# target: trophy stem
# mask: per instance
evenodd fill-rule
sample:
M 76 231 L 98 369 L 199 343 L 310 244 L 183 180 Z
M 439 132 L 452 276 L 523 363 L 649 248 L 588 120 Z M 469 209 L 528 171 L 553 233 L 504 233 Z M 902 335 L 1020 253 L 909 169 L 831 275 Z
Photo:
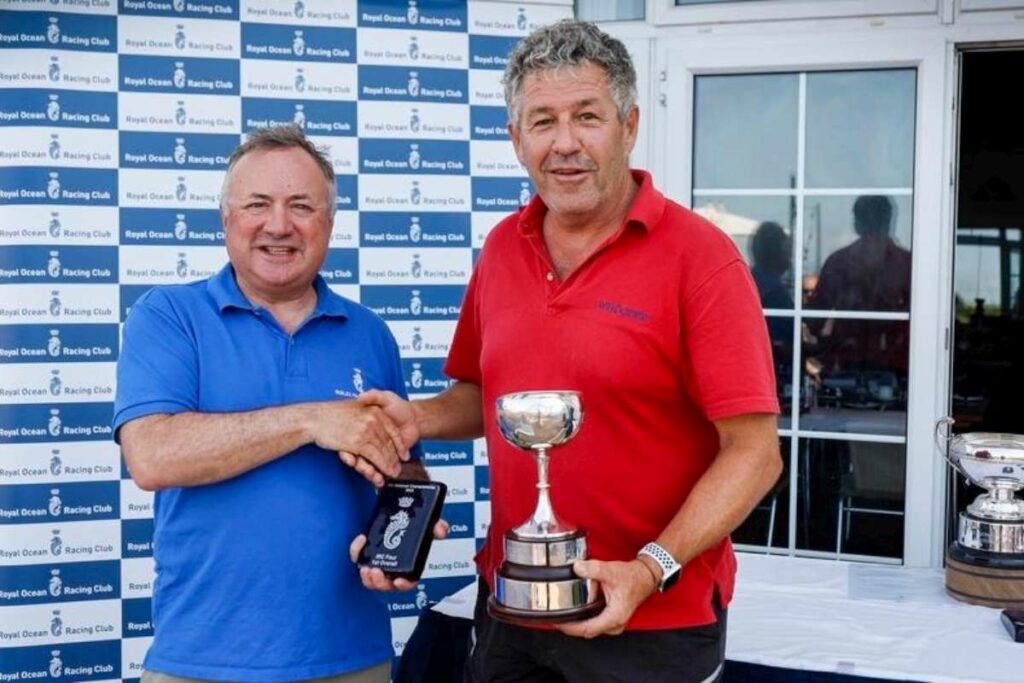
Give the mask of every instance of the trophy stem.
M 529 520 L 513 531 L 521 538 L 545 538 L 552 539 L 572 535 L 576 530 L 565 525 L 558 519 L 554 511 L 549 495 L 550 487 L 548 475 L 549 456 L 547 443 L 533 446 L 538 472 L 537 484 L 538 498 L 535 509 Z

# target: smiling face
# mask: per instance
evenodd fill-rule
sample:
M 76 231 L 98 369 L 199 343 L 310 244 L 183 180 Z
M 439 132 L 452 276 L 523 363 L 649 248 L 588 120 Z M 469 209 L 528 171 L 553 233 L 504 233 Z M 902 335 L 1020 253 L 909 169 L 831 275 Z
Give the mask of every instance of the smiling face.
M 526 168 L 549 212 L 557 218 L 576 222 L 608 219 L 629 193 L 632 181 L 629 171 L 628 160 L 636 138 L 638 111 L 635 105 L 621 121 L 603 67 L 592 63 L 585 65 L 530 73 L 524 80 L 517 104 L 518 120 L 509 124 L 509 132 L 519 160 Z
M 239 287 L 252 302 L 264 305 L 297 300 L 310 294 L 311 286 L 326 255 L 332 227 L 332 218 L 327 181 L 315 161 L 301 147 L 252 151 L 239 159 L 233 169 L 227 186 L 223 217 L 229 258 L 234 267 Z

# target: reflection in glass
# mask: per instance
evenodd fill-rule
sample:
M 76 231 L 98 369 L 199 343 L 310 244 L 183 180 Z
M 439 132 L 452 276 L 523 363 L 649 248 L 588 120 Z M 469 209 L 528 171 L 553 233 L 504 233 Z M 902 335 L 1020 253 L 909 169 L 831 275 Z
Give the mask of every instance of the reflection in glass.
M 694 211 L 709 220 L 731 237 L 750 267 L 761 296 L 762 308 L 793 309 L 792 242 L 791 238 L 795 216 L 795 198 L 791 196 L 726 196 L 697 193 L 694 199 Z
M 808 188 L 872 187 L 911 187 L 913 183 L 913 164 L 915 133 L 916 71 L 912 69 L 829 72 L 807 74 L 806 115 L 806 156 L 805 183 Z
M 607 21 L 645 19 L 645 0 L 576 0 L 576 16 L 578 20 L 593 21 Z
M 798 78 L 796 74 L 700 76 L 695 79 L 694 188 L 789 188 L 794 187 L 797 171 Z
M 771 344 L 778 399 L 781 411 L 778 422 L 778 429 L 791 429 L 791 421 L 793 390 L 792 364 L 793 360 L 793 332 L 794 318 L 785 316 L 766 316 L 766 322 Z
M 909 311 L 910 287 L 911 255 L 909 249 L 911 234 L 911 198 L 907 196 L 862 195 L 857 197 L 808 197 L 805 201 L 803 288 L 805 306 L 809 309 L 883 311 Z
M 909 321 L 873 320 L 842 318 L 805 319 L 803 325 L 801 407 L 800 429 L 807 430 L 903 436 L 906 432 L 909 343 Z
M 789 482 L 790 438 L 780 438 L 780 448 L 784 469 L 775 485 L 752 511 L 748 517 L 731 535 L 733 542 L 738 544 L 761 547 L 767 551 L 768 547 L 777 548 L 788 548 L 789 508 L 790 487 Z
M 905 504 L 905 487 L 906 453 L 904 444 L 897 444 L 817 439 L 801 439 L 798 450 L 797 548 L 836 553 L 900 558 L 903 550 L 903 512 Z

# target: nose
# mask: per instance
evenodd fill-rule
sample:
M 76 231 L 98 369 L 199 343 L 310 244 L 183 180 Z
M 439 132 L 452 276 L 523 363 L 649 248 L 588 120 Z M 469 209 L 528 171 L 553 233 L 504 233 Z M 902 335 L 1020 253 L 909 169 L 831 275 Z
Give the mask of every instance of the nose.
M 580 150 L 580 143 L 571 119 L 564 117 L 558 120 L 555 130 L 555 135 L 552 146 L 552 151 L 558 154 L 565 156 L 572 155 Z
M 274 236 L 284 236 L 290 233 L 292 229 L 292 225 L 289 216 L 287 207 L 279 204 L 274 204 L 271 209 L 266 221 L 263 226 L 263 231 Z

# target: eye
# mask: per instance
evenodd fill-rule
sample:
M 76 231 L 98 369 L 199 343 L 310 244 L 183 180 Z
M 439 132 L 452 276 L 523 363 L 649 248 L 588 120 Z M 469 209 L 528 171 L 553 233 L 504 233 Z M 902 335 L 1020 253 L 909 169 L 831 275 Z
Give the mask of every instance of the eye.
M 581 113 L 578 118 L 583 121 L 587 122 L 600 120 L 600 117 L 596 113 L 587 111 Z
M 259 211 L 265 209 L 267 205 L 266 201 L 255 200 L 246 203 L 243 205 L 243 209 L 250 212 Z
M 553 119 L 548 117 L 537 119 L 531 123 L 531 127 L 535 129 L 549 126 L 553 121 Z
M 310 204 L 304 203 L 295 203 L 291 205 L 294 212 L 305 214 L 312 213 L 315 209 Z

